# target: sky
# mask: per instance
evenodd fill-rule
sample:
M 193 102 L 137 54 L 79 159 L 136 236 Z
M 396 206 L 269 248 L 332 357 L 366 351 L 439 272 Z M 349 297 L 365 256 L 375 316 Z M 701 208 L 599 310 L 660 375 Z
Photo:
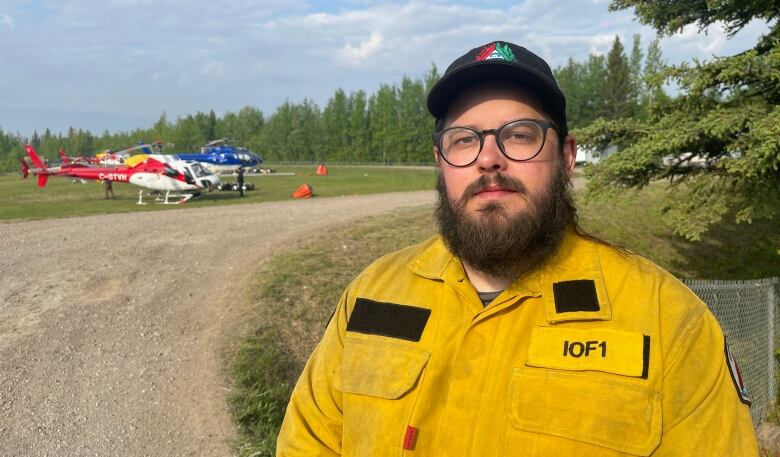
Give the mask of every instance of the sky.
M 0 12 L 0 130 L 30 136 L 34 130 L 66 131 L 70 127 L 88 129 L 96 134 L 150 127 L 165 112 L 169 121 L 195 112 L 214 110 L 218 117 L 251 104 L 270 116 L 283 101 L 300 102 L 306 97 L 323 107 L 336 90 L 373 92 L 382 84 L 398 84 L 404 76 L 419 78 L 435 64 L 441 72 L 467 50 L 497 40 L 516 42 L 541 56 L 554 68 L 565 64 L 569 57 L 582 62 L 591 54 L 607 54 L 617 34 L 629 53 L 633 34 L 641 35 L 643 49 L 657 34 L 634 18 L 632 10 L 609 12 L 609 0 L 506 1 L 498 0 L 443 2 L 432 0 L 385 2 L 366 0 L 324 1 L 320 0 L 2 0 Z M 718 24 L 701 33 L 694 25 L 675 35 L 661 38 L 661 49 L 668 64 L 731 55 L 752 47 L 768 25 L 756 20 L 730 40 Z

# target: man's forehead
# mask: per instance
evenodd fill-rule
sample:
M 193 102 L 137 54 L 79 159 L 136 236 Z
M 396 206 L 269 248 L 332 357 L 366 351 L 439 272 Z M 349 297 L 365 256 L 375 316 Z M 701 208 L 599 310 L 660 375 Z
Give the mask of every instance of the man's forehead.
M 504 100 L 518 102 L 522 105 L 526 105 L 530 108 L 539 113 L 544 113 L 538 100 L 529 90 L 522 86 L 506 82 L 486 82 L 473 85 L 460 92 L 454 97 L 447 110 L 446 120 L 448 125 L 468 110 L 484 103 L 496 100 Z

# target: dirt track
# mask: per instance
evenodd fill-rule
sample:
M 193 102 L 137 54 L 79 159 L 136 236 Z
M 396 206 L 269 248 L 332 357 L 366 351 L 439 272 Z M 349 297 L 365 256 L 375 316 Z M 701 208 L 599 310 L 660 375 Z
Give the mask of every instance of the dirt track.
M 0 223 L 0 456 L 230 456 L 228 441 L 233 435 L 233 426 L 227 413 L 219 350 L 239 324 L 248 306 L 240 291 L 258 263 L 289 242 L 333 224 L 402 207 L 433 203 L 434 192 L 414 192 L 328 199 L 97 216 L 30 222 Z

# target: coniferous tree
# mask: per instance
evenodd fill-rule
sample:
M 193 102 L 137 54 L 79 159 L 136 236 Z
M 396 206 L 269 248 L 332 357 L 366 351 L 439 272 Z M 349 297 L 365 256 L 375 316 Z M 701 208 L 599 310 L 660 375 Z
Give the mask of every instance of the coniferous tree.
M 641 48 L 641 39 L 639 34 L 633 35 L 633 44 L 629 62 L 629 67 L 631 78 L 631 87 L 633 98 L 632 102 L 634 106 L 634 115 L 643 116 L 641 104 L 645 96 L 645 87 L 643 81 L 643 70 L 642 65 L 643 57 L 643 52 Z
M 632 116 L 634 112 L 634 92 L 632 86 L 632 78 L 628 60 L 624 52 L 624 49 L 618 36 L 616 36 L 611 49 L 607 57 L 605 93 L 604 92 L 605 107 L 604 114 L 607 119 L 617 119 Z

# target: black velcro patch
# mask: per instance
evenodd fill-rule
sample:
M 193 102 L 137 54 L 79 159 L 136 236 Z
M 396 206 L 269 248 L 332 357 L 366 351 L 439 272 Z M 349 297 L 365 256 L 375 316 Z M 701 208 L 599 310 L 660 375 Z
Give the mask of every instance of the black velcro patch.
M 358 298 L 346 328 L 347 331 L 384 336 L 412 341 L 419 341 L 431 312 L 429 309 L 391 303 L 379 302 L 364 298 Z
M 556 312 L 559 313 L 583 311 L 600 311 L 600 306 L 597 297 L 594 280 L 573 280 L 554 283 L 553 288 L 554 297 Z

